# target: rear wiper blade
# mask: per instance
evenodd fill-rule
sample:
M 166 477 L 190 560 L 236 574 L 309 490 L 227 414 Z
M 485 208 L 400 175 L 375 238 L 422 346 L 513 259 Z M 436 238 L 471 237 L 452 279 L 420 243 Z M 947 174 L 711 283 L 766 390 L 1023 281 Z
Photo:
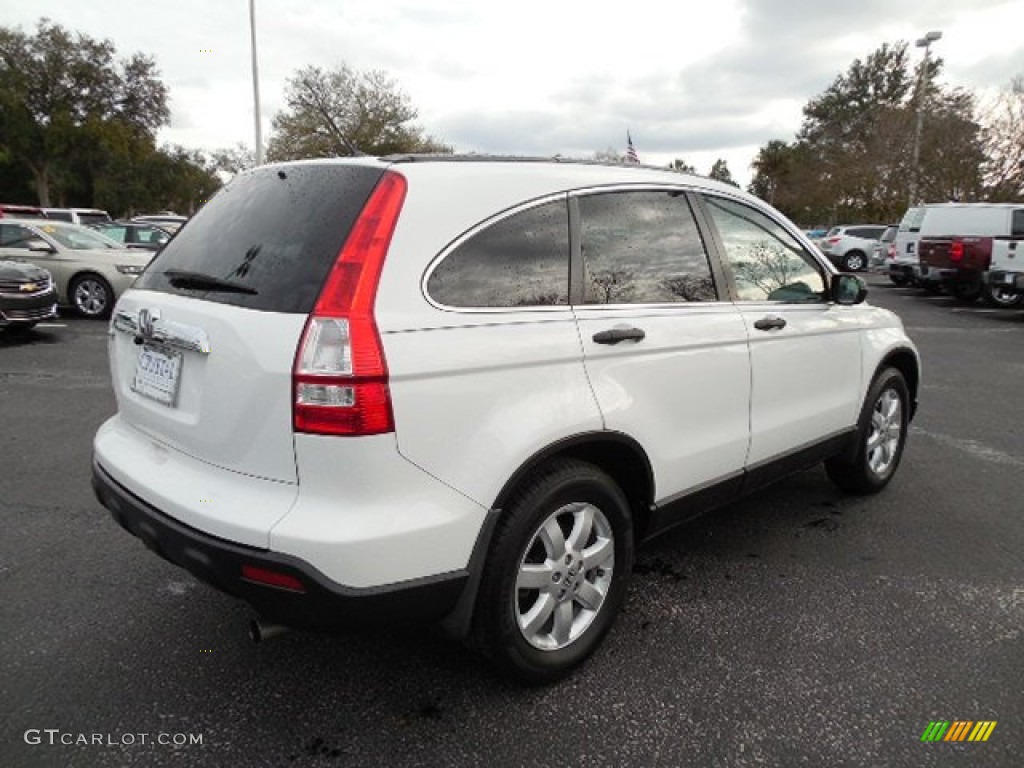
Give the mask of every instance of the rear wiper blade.
M 177 288 L 237 293 L 252 295 L 257 295 L 258 291 L 253 288 L 202 273 L 171 269 L 165 270 L 163 274 L 167 276 L 171 285 Z

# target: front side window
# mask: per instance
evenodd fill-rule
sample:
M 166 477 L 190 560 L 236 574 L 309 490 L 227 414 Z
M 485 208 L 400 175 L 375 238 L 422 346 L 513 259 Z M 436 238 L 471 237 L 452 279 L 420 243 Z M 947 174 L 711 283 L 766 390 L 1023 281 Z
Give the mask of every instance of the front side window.
M 615 191 L 584 196 L 579 199 L 582 254 L 584 263 L 584 302 L 590 304 L 619 304 L 705 302 L 718 299 L 705 249 L 686 197 L 675 191 Z
M 454 307 L 520 307 L 568 304 L 569 276 L 568 214 L 565 199 L 560 199 L 512 214 L 472 235 L 456 247 L 432 272 L 427 283 L 427 293 L 439 304 Z
M 790 234 L 768 216 L 746 205 L 720 197 L 706 196 L 705 202 L 724 245 L 725 259 L 733 274 L 739 300 L 747 301 L 819 302 L 825 299 L 825 283 L 821 270 L 816 261 Z
M 30 240 L 39 239 L 35 234 L 25 227 L 15 224 L 0 224 L 0 247 L 13 248 L 28 249 Z

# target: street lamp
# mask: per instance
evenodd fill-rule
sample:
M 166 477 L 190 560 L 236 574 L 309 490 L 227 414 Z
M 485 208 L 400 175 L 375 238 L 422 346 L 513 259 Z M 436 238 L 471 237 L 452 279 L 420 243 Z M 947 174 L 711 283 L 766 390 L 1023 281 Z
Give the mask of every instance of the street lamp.
M 258 75 L 258 67 L 255 14 L 255 0 L 249 0 L 251 35 L 252 69 L 254 100 L 255 155 L 255 164 L 258 166 L 263 164 L 263 151 L 261 129 L 259 84 Z
M 924 56 L 917 84 L 917 94 L 915 100 L 916 121 L 913 148 L 911 181 L 909 196 L 909 206 L 913 206 L 917 202 L 919 181 L 919 161 L 923 114 L 922 103 L 925 93 L 923 82 L 927 75 L 930 56 L 930 44 L 942 38 L 942 31 L 929 31 L 925 36 L 917 40 L 915 46 L 925 48 Z

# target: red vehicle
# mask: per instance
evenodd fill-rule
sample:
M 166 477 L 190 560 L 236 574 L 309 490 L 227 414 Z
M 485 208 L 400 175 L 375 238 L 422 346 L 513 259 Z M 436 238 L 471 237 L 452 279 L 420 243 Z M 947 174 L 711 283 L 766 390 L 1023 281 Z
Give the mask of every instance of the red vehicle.
M 6 217 L 29 218 L 47 218 L 45 213 L 40 207 L 17 204 L 6 204 L 0 203 L 0 218 Z

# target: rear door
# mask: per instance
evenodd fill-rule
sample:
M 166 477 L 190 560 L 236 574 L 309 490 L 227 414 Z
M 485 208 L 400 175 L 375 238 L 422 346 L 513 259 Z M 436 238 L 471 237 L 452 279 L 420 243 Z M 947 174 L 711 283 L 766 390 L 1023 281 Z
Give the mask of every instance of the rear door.
M 260 169 L 239 175 L 214 197 L 155 259 L 115 308 L 110 352 L 113 380 L 121 420 L 160 443 L 204 462 L 252 476 L 286 482 L 296 482 L 292 429 L 292 365 L 304 323 L 349 231 L 384 169 L 371 165 L 305 164 Z
M 772 461 L 813 449 L 831 438 L 837 439 L 854 425 L 859 407 L 861 380 L 861 309 L 832 304 L 827 297 L 827 272 L 821 263 L 788 231 L 765 212 L 732 199 L 708 194 L 701 197 L 715 232 L 716 245 L 726 265 L 738 308 L 749 336 L 751 374 L 750 443 L 746 464 L 752 472 Z
M 718 294 L 721 277 L 712 270 L 687 194 L 676 188 L 586 191 L 574 197 L 582 270 L 580 295 L 573 297 L 589 378 L 607 427 L 636 439 L 647 452 L 653 468 L 656 502 L 661 502 L 741 475 L 749 437 L 750 372 L 745 324 L 733 304 Z

